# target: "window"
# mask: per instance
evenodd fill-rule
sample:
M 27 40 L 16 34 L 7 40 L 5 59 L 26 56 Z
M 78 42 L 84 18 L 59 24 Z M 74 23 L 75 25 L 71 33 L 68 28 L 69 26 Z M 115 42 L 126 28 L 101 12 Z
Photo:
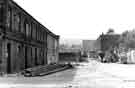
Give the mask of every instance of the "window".
M 37 40 L 41 39 L 39 38 L 40 34 L 39 33 L 39 28 L 37 31 L 37 38 L 38 36 Z
M 44 32 L 40 32 L 42 33 L 41 40 L 44 41 Z
M 25 33 L 25 31 L 24 27 L 25 21 L 22 21 L 22 23 L 20 22 L 20 31 L 21 33 Z M 21 26 L 22 24 L 23 26 L 22 28 Z M 22 17 L 23 19 L 23 16 Z
M 42 36 L 43 38 L 43 42 L 44 40 L 44 35 L 45 37 L 44 33 L 44 31 Z
M 54 48 L 57 49 L 58 45 L 58 43 L 56 39 L 55 41 Z
M 39 30 L 39 38 L 40 42 L 41 40 L 42 35 L 41 30 Z
M 29 27 L 28 32 L 29 30 L 28 35 L 31 36 L 31 26 L 33 25 L 29 24 Z
M 30 34 L 31 34 L 30 36 L 32 39 L 33 35 L 33 23 L 31 23 L 31 30 Z
M 30 26 L 27 20 L 25 20 L 24 23 L 24 31 L 27 36 L 29 36 L 30 32 Z
M 41 39 L 43 42 L 43 32 L 41 32 Z
M 11 8 L 8 8 L 7 17 L 7 27 L 10 28 L 12 27 L 10 27 L 11 25 Z
M 3 4 L 0 4 L 0 22 L 3 22 L 3 15 L 4 11 L 3 8 Z
M 32 30 L 32 38 L 34 38 L 35 40 L 36 36 L 36 28 L 34 27 L 36 27 L 33 23 L 32 27 L 33 25 Z
M 19 13 L 18 16 L 17 20 L 18 18 L 18 31 L 21 32 L 21 13 Z
M 45 31 L 43 35 L 45 36 L 43 36 L 44 38 L 45 43 L 46 41 L 46 33 Z
M 38 40 L 38 27 L 36 25 L 36 40 Z
M 18 13 L 14 14 L 14 19 L 15 25 L 14 23 L 15 27 L 15 30 L 18 31 L 19 31 L 20 23 L 20 17 Z
M 38 40 L 40 40 L 40 32 L 38 28 Z
M 27 23 L 25 25 L 26 33 L 27 37 L 29 34 L 29 24 Z

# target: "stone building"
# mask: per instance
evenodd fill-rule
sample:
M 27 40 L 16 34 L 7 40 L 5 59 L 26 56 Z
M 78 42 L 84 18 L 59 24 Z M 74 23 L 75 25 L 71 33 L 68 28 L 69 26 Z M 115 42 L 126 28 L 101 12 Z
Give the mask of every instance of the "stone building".
M 98 54 L 101 53 L 102 53 L 106 56 L 104 56 L 104 61 L 107 62 L 114 62 L 118 61 L 118 57 L 117 57 L 116 53 L 118 53 L 119 42 L 120 36 L 119 34 L 111 33 L 104 34 L 102 33 L 98 38 L 96 41 L 95 45 L 96 45 L 97 48 L 98 46 L 97 50 L 96 50 Z
M 98 48 L 102 51 L 106 51 L 110 49 L 114 48 L 118 46 L 118 41 L 120 37 L 120 35 L 118 34 L 102 34 L 98 37 L 97 42 L 98 44 L 97 45 L 101 48 Z
M 58 50 L 59 40 L 59 36 L 54 34 L 41 24 L 34 18 L 17 4 L 14 1 L 10 0 L 0 0 L 0 72 L 9 73 L 13 73 L 18 72 L 25 69 L 41 65 L 46 65 L 52 63 L 57 63 L 58 59 Z

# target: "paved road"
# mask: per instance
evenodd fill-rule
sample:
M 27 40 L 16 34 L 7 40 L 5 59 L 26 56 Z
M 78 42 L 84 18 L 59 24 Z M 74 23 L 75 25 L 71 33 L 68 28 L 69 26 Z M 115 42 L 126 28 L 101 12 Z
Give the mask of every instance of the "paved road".
M 114 75 L 110 72 L 103 71 L 105 70 L 100 66 L 103 66 L 102 64 L 93 60 L 92 60 L 88 63 L 81 63 L 78 67 L 77 65 L 74 69 L 70 69 L 65 71 L 60 72 L 50 75 L 39 77 L 32 77 L 28 78 L 24 77 L 16 77 L 0 78 L 0 88 L 2 88 L 4 85 L 4 88 L 38 88 L 127 88 L 127 85 L 124 84 L 126 84 L 121 77 Z M 128 82 L 128 88 L 135 88 L 135 86 L 132 84 L 134 83 L 130 84 Z M 103 68 L 106 68 L 104 67 L 109 66 L 106 63 Z

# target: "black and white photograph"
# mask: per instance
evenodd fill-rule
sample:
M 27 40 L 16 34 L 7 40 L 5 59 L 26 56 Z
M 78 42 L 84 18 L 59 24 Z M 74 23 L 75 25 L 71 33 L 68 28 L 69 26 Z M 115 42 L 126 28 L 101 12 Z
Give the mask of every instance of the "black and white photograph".
M 135 88 L 135 0 L 0 0 L 0 88 Z

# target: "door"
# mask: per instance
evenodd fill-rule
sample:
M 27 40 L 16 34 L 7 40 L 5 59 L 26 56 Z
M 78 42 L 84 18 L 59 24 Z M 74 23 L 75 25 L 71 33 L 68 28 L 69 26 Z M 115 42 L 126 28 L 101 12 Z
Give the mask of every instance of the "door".
M 28 55 L 27 52 L 28 54 L 28 49 L 26 45 L 25 48 L 25 69 L 29 68 L 28 67 Z
M 9 42 L 7 45 L 7 73 L 11 73 L 11 44 Z
M 38 64 L 37 57 L 37 48 L 35 48 L 35 66 L 39 65 Z

